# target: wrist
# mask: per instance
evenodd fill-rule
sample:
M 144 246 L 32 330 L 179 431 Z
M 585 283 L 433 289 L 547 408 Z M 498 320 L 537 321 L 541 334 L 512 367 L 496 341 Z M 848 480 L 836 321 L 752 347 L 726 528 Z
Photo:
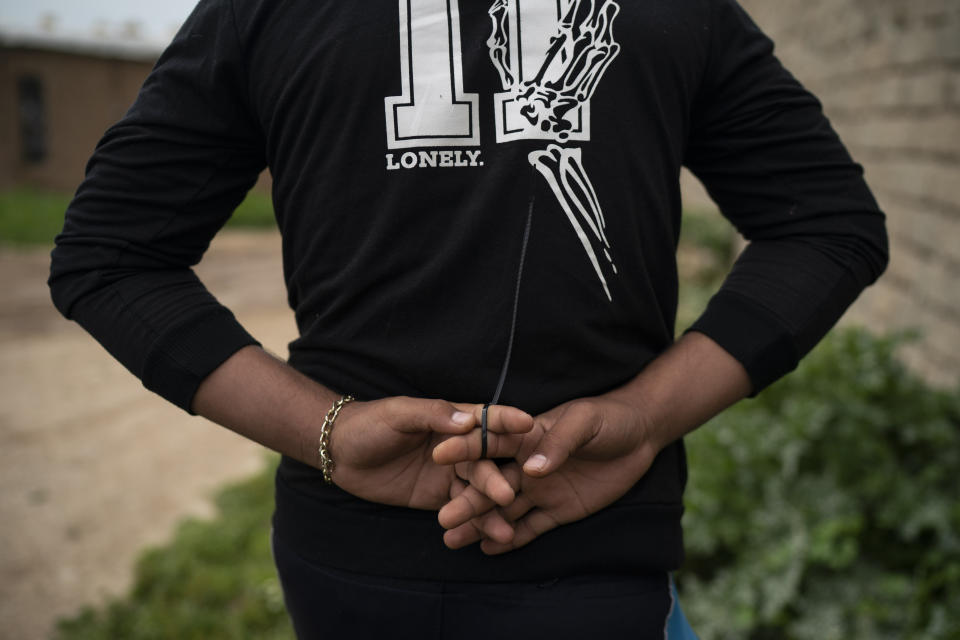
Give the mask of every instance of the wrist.
M 631 394 L 616 390 L 613 394 L 613 398 L 625 414 L 625 420 L 634 443 L 629 455 L 632 464 L 636 464 L 641 468 L 645 470 L 662 449 L 668 445 L 671 441 L 665 434 L 670 431 L 654 421 L 655 412 L 650 411 L 650 404 L 644 401 L 642 394 Z
M 345 394 L 332 403 L 324 418 L 320 431 L 317 445 L 318 465 L 323 475 L 324 481 L 328 484 L 333 484 L 333 474 L 336 464 L 332 451 L 331 438 L 336 421 L 344 406 L 355 399 L 351 396 Z
M 743 366 L 707 336 L 694 332 L 685 335 L 675 344 L 653 361 L 630 382 L 610 393 L 613 397 L 636 408 L 638 427 L 643 430 L 643 443 L 658 452 L 696 428 L 730 405 L 747 396 L 751 388 L 749 379 Z

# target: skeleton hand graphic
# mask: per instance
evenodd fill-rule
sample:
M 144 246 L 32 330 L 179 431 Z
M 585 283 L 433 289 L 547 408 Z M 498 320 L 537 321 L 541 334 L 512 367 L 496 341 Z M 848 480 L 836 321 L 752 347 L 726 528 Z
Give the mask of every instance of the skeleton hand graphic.
M 580 240 L 609 300 L 612 298 L 598 254 L 603 254 L 613 273 L 617 274 L 617 269 L 609 252 L 610 246 L 605 233 L 605 221 L 594 189 L 582 165 L 580 149 L 565 149 L 551 143 L 545 151 L 535 151 L 530 153 L 528 158 L 531 163 L 544 177 L 557 199 Z
M 619 11 L 619 6 L 611 0 L 573 0 L 560 22 L 558 34 L 553 38 L 544 61 L 535 77 L 516 88 L 521 115 L 542 130 L 555 132 L 560 140 L 565 140 L 572 125 L 565 117 L 567 113 L 591 98 L 603 73 L 619 52 L 620 46 L 614 41 L 612 31 L 613 21 Z
M 613 22 L 621 7 L 612 0 L 562 0 L 557 9 L 557 27 L 545 49 L 535 75 L 525 81 L 520 60 L 514 58 L 520 50 L 519 44 L 511 41 L 511 33 L 519 40 L 523 25 L 516 0 L 495 0 L 488 11 L 492 22 L 492 32 L 487 42 L 491 61 L 497 70 L 505 90 L 511 94 L 502 104 L 513 102 L 520 119 L 546 135 L 538 135 L 528 130 L 529 137 L 567 142 L 578 118 L 589 114 L 589 103 L 603 74 L 621 49 L 613 37 Z M 606 277 L 617 272 L 605 233 L 605 222 L 600 203 L 590 179 L 583 167 L 581 149 L 568 149 L 551 143 L 546 150 L 530 152 L 528 159 L 547 182 L 578 237 L 609 301 L 613 299 Z

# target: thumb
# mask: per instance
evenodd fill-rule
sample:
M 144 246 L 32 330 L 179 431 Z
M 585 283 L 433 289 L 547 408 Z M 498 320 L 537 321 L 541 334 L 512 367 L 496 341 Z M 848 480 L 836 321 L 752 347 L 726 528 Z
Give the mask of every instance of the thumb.
M 538 477 L 546 475 L 556 470 L 573 454 L 593 438 L 599 431 L 601 420 L 600 413 L 585 405 L 573 405 L 559 417 L 551 427 L 547 428 L 543 437 L 523 464 L 523 470 L 527 475 Z
M 384 421 L 397 431 L 404 433 L 435 432 L 449 434 L 459 434 L 469 432 L 475 425 L 475 417 L 470 413 L 462 411 L 450 403 L 439 399 L 424 399 L 398 396 L 388 399 L 384 407 Z

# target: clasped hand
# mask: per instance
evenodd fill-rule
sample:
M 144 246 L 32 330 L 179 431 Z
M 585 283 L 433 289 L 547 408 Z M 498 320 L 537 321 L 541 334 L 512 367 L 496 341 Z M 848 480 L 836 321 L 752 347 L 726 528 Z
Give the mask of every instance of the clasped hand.
M 406 397 L 392 397 L 368 402 L 354 402 L 344 406 L 331 433 L 330 450 L 334 461 L 333 480 L 341 488 L 356 496 L 373 502 L 418 509 L 439 510 L 449 501 L 452 491 L 463 484 L 452 464 L 442 465 L 433 461 L 433 450 L 447 439 L 468 434 L 480 423 L 482 406 Z M 492 460 L 484 460 L 462 466 L 461 472 L 468 482 L 490 500 L 499 505 L 509 505 L 515 498 L 514 490 Z M 494 406 L 488 412 L 489 433 L 505 436 L 529 432 L 534 424 L 533 418 L 521 410 L 504 406 Z
M 484 553 L 499 554 L 524 546 L 539 536 L 561 525 L 582 519 L 609 505 L 626 493 L 648 469 L 662 444 L 656 441 L 643 413 L 619 395 L 611 394 L 568 402 L 536 417 L 533 428 L 526 433 L 490 434 L 488 441 L 489 457 L 513 459 L 499 469 L 514 491 L 516 497 L 507 505 L 494 501 L 470 481 L 460 482 L 451 493 L 451 500 L 439 511 L 439 522 L 447 530 L 444 539 L 448 547 L 457 548 L 480 541 Z M 479 439 L 468 434 L 447 439 L 434 449 L 434 460 L 440 464 L 454 464 L 460 478 L 467 478 L 471 464 L 479 458 Z
M 641 411 L 615 393 L 568 402 L 534 418 L 516 408 L 492 405 L 488 412 L 488 457 L 502 461 L 480 460 L 480 430 L 481 406 L 408 398 L 395 398 L 346 406 L 333 433 L 331 449 L 337 462 L 333 480 L 346 491 L 370 501 L 438 511 L 446 545 L 456 549 L 479 541 L 484 552 L 492 555 L 516 549 L 560 525 L 579 520 L 607 506 L 626 493 L 647 470 L 662 445 L 655 441 Z

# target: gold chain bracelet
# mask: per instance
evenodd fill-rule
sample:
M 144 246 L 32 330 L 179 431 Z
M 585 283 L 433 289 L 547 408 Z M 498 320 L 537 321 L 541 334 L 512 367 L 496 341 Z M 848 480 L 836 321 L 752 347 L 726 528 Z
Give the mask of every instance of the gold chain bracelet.
M 332 475 L 335 465 L 329 450 L 331 433 L 335 421 L 340 411 L 344 405 L 354 400 L 352 396 L 346 395 L 340 397 L 330 408 L 325 417 L 321 430 L 319 441 L 319 453 L 320 469 L 322 472 L 324 480 L 328 485 L 333 483 Z

